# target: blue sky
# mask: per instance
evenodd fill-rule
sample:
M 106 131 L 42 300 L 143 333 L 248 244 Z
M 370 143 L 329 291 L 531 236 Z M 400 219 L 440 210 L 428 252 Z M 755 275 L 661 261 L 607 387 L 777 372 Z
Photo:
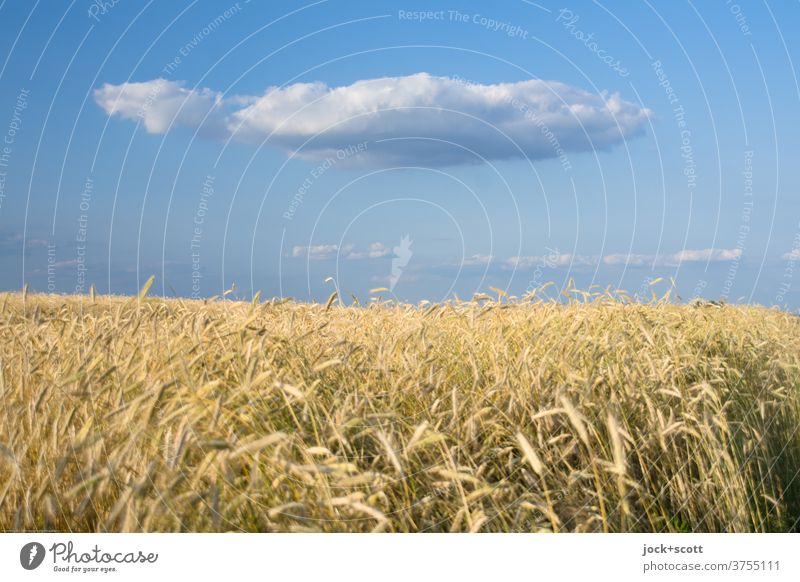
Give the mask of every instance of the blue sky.
M 383 295 L 411 301 L 464 297 L 496 287 L 518 295 L 545 283 L 610 286 L 648 297 L 652 279 L 674 277 L 680 294 L 800 308 L 800 231 L 797 39 L 791 26 L 800 16 L 798 3 L 672 2 L 312 2 L 95 1 L 51 2 L 4 0 L 0 12 L 0 288 L 79 293 L 96 284 L 99 292 L 133 293 L 154 273 L 158 294 L 207 297 L 237 285 L 236 296 L 282 296 L 321 300 L 335 288 L 365 300 L 372 288 L 390 287 Z

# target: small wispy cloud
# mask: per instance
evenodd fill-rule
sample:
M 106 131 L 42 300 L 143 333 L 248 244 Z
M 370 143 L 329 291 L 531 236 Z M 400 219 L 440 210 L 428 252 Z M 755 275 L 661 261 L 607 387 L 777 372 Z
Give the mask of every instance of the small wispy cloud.
M 353 250 L 345 257 L 349 260 L 358 260 L 380 258 L 385 257 L 391 254 L 391 250 L 380 242 L 372 242 L 366 251 L 359 251 Z
M 349 253 L 353 247 L 352 245 L 345 245 L 341 247 L 334 244 L 327 244 L 328 245 L 294 246 L 291 253 L 293 258 L 306 258 L 315 261 L 328 260 L 336 257 L 340 253 Z
M 366 249 L 362 250 L 357 249 L 355 245 L 351 244 L 344 245 L 330 244 L 325 244 L 305 246 L 296 246 L 292 247 L 291 256 L 294 258 L 306 258 L 317 261 L 334 259 L 338 256 L 347 260 L 354 261 L 387 257 L 391 254 L 391 249 L 387 247 L 381 242 L 373 242 L 368 245 Z
M 739 259 L 742 254 L 742 250 L 738 248 L 730 249 L 709 249 L 698 250 L 683 250 L 673 254 L 662 257 L 664 264 L 679 264 L 685 262 L 724 262 Z
M 514 256 L 504 259 L 488 254 L 474 254 L 465 258 L 448 261 L 441 264 L 451 267 L 478 267 L 490 265 L 498 265 L 503 269 L 554 268 L 603 265 L 614 266 L 676 266 L 684 263 L 711 262 L 723 262 L 741 259 L 742 249 L 733 249 L 686 249 L 674 253 L 655 255 L 651 254 L 617 253 L 598 256 L 564 253 L 555 251 L 542 255 L 532 255 Z M 307 258 L 311 260 L 332 260 L 338 255 L 345 259 L 354 261 L 387 257 L 392 255 L 392 250 L 381 242 L 373 242 L 361 251 L 352 244 L 345 245 L 327 244 L 307 246 L 294 246 L 290 255 L 295 258 Z M 800 259 L 800 249 L 796 249 L 783 255 L 784 259 Z
M 48 246 L 48 241 L 43 239 L 38 239 L 32 238 L 25 241 L 22 235 L 17 233 L 0 233 L 0 255 L 19 255 L 22 251 L 23 247 L 27 250 L 44 248 Z
M 793 261 L 800 260 L 800 248 L 796 248 L 782 255 L 782 259 L 787 260 L 791 260 Z
M 607 265 L 618 265 L 641 266 L 654 263 L 655 256 L 643 254 L 634 254 L 616 253 L 602 257 L 602 262 Z
M 465 257 L 460 264 L 465 267 L 474 266 L 484 266 L 492 263 L 495 261 L 495 257 L 491 255 L 475 254 L 469 257 Z
M 79 264 L 80 261 L 77 259 L 72 259 L 70 260 L 58 261 L 50 265 L 54 268 L 63 268 L 71 266 L 75 266 Z
M 742 257 L 742 249 L 685 249 L 675 253 L 655 255 L 651 254 L 617 253 L 600 256 L 574 255 L 567 253 L 553 253 L 545 255 L 518 256 L 507 259 L 503 262 L 503 267 L 507 269 L 515 268 L 520 269 L 541 267 L 546 268 L 552 268 L 570 266 L 594 266 L 601 264 L 612 266 L 676 266 L 684 263 L 707 262 L 722 262 L 736 260 Z
M 588 265 L 597 263 L 596 258 L 566 253 L 553 253 L 546 255 L 538 255 L 518 256 L 510 257 L 503 262 L 503 267 L 509 269 L 517 268 L 522 269 L 536 267 L 547 267 L 552 268 L 573 265 Z

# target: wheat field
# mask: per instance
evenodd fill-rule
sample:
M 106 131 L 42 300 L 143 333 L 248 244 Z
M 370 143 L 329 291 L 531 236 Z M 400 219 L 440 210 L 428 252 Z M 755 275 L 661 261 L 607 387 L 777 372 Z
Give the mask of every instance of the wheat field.
M 797 531 L 800 504 L 800 319 L 778 309 L 710 304 L 681 305 L 665 300 L 642 304 L 600 294 L 565 303 L 501 297 L 412 306 L 381 300 L 346 307 L 332 297 L 327 305 L 286 301 L 238 301 L 2 294 L 0 304 L 0 531 L 199 531 L 452 532 Z

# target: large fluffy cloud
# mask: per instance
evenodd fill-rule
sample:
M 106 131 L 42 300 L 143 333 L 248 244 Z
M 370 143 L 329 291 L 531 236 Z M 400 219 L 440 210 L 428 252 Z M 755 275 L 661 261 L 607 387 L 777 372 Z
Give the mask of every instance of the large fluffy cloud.
M 151 81 L 118 85 L 105 84 L 94 92 L 95 101 L 103 108 L 108 115 L 117 115 L 122 118 L 135 121 L 140 120 L 149 133 L 165 133 L 171 126 L 180 125 L 195 127 L 203 126 L 204 131 L 212 130 L 216 133 L 226 133 L 224 121 L 223 102 L 222 95 L 208 89 L 192 90 L 186 89 L 181 82 L 168 81 L 163 79 L 156 79 Z
M 361 80 L 347 86 L 331 87 L 319 82 L 268 88 L 262 96 L 226 96 L 210 89 L 189 89 L 181 82 L 161 79 L 117 85 L 105 84 L 94 92 L 96 102 L 110 115 L 141 121 L 149 133 L 162 133 L 172 126 L 182 125 L 200 129 L 207 134 L 250 142 L 271 144 L 310 158 L 326 158 L 346 149 L 346 157 L 374 164 L 409 164 L 442 165 L 476 162 L 479 156 L 495 160 L 527 157 L 533 159 L 556 157 L 566 161 L 568 153 L 608 148 L 640 133 L 651 111 L 623 99 L 617 94 L 596 94 L 555 81 L 530 80 L 513 83 L 479 84 L 421 73 L 415 75 Z

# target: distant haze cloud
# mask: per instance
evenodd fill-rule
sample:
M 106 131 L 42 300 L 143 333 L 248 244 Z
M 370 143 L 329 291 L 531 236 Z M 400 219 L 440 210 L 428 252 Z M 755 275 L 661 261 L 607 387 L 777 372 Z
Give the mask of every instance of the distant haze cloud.
M 595 264 L 598 259 L 579 255 L 575 255 L 567 253 L 554 253 L 544 256 L 534 255 L 510 257 L 504 261 L 503 266 L 509 268 L 525 269 L 535 267 L 548 267 L 552 268 L 559 267 Z
M 350 161 L 372 165 L 448 165 L 478 162 L 478 155 L 491 160 L 565 158 L 567 153 L 609 148 L 641 133 L 651 111 L 621 98 L 618 93 L 593 93 L 556 81 L 530 80 L 511 83 L 479 84 L 421 73 L 415 75 L 361 80 L 343 87 L 330 87 L 321 82 L 292 84 L 285 87 L 269 87 L 262 96 L 226 96 L 209 88 L 188 89 L 183 82 L 162 79 L 117 85 L 105 84 L 94 92 L 95 101 L 110 115 L 141 122 L 149 133 L 163 133 L 176 124 L 200 130 L 203 135 L 258 144 L 264 142 L 311 159 L 326 158 L 365 140 L 369 145 Z
M 596 266 L 600 264 L 611 266 L 676 266 L 682 263 L 711 262 L 726 262 L 740 259 L 742 255 L 741 249 L 686 249 L 673 253 L 656 255 L 652 254 L 635 254 L 619 253 L 600 256 L 553 252 L 546 255 L 515 256 L 503 259 L 487 254 L 475 254 L 456 261 L 447 261 L 446 266 L 477 267 L 495 264 L 505 269 L 555 268 L 583 266 Z M 307 258 L 311 260 L 333 260 L 339 255 L 348 260 L 356 260 L 382 258 L 391 255 L 391 250 L 380 242 L 373 242 L 364 250 L 359 250 L 352 244 L 340 246 L 335 244 L 324 244 L 308 246 L 293 246 L 291 255 L 295 258 Z M 783 256 L 790 259 L 790 252 Z
M 692 250 L 683 250 L 663 258 L 666 264 L 678 264 L 684 262 L 701 262 L 710 261 L 714 262 L 735 260 L 741 258 L 742 250 L 738 248 L 732 249 L 714 249 Z
M 357 260 L 379 258 L 385 257 L 391 254 L 391 250 L 381 243 L 379 242 L 370 243 L 368 250 L 364 251 L 351 251 L 345 258 L 349 260 Z
M 310 260 L 328 260 L 336 257 L 339 252 L 347 253 L 351 251 L 353 247 L 352 245 L 341 246 L 333 244 L 325 245 L 297 246 L 292 247 L 292 258 L 307 258 Z
M 506 268 L 515 268 L 522 269 L 534 267 L 555 267 L 604 264 L 612 266 L 616 265 L 627 266 L 676 266 L 682 263 L 705 262 L 722 262 L 740 259 L 742 254 L 741 249 L 686 249 L 675 253 L 658 255 L 621 253 L 598 256 L 575 255 L 567 253 L 553 253 L 549 255 L 518 256 L 507 259 L 502 265 Z
M 293 246 L 291 254 L 292 258 L 305 258 L 316 261 L 329 260 L 333 259 L 340 255 L 349 260 L 358 260 L 382 258 L 391 254 L 391 250 L 379 242 L 374 242 L 369 244 L 365 250 L 357 250 L 354 244 L 350 244 L 341 246 L 336 244 L 325 244 L 305 246 Z
M 491 255 L 486 255 L 476 254 L 469 257 L 465 257 L 461 262 L 461 265 L 466 267 L 473 266 L 477 266 L 486 265 L 490 264 L 495 261 L 495 257 Z

